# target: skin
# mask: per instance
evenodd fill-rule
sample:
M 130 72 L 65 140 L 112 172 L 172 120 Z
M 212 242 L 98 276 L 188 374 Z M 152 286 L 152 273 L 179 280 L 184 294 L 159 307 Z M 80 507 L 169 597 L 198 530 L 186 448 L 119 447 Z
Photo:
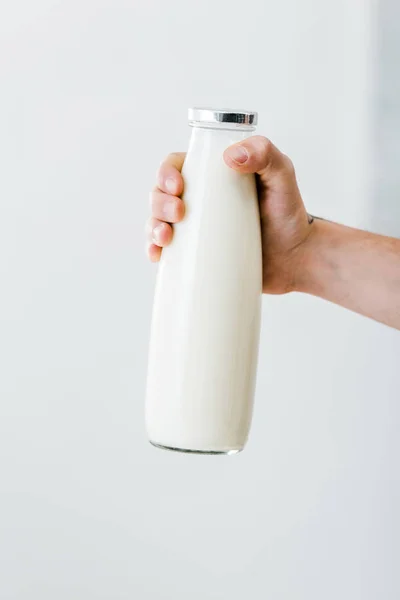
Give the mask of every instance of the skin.
M 306 293 L 320 297 L 400 330 L 400 240 L 363 231 L 319 219 L 309 219 L 299 190 L 293 165 L 290 159 L 282 153 L 265 137 L 254 136 L 229 147 L 224 154 L 224 160 L 229 167 L 239 172 L 256 174 L 261 220 L 263 263 L 263 293 L 282 294 L 294 291 Z M 181 174 L 185 153 L 172 153 L 162 164 L 157 174 L 157 184 L 151 194 L 151 217 L 147 223 L 148 255 L 151 261 L 158 262 L 163 248 L 171 242 L 173 237 L 173 226 L 184 218 L 185 210 L 184 203 L 180 197 L 183 191 L 183 180 Z

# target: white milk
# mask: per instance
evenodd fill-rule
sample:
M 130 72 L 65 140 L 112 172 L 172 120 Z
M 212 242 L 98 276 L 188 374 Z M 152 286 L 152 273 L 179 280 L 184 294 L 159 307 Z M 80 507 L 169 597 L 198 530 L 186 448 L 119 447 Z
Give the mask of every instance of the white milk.
M 212 122 L 216 119 L 256 120 L 255 114 L 193 109 L 188 113 L 195 119 L 189 149 L 183 170 L 186 213 L 183 222 L 175 226 L 173 243 L 163 250 L 157 278 L 151 334 L 146 405 L 146 420 L 149 439 L 153 444 L 171 449 L 209 453 L 233 453 L 241 450 L 247 439 L 251 420 L 258 350 L 262 280 L 261 242 L 259 212 L 254 176 L 238 174 L 224 164 L 222 154 L 228 146 L 251 135 L 255 126 Z

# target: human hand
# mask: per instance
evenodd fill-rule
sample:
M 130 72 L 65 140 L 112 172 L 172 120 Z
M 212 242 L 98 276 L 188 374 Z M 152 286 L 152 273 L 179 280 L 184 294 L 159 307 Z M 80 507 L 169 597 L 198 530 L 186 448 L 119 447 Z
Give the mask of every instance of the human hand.
M 263 292 L 273 294 L 282 294 L 296 289 L 296 276 L 302 262 L 303 250 L 312 228 L 299 191 L 293 166 L 289 158 L 278 150 L 267 138 L 260 136 L 253 136 L 231 146 L 224 152 L 224 160 L 229 167 L 241 173 L 255 173 L 256 177 L 261 221 L 263 272 Z M 183 180 L 181 172 L 186 153 L 172 153 L 162 164 L 157 175 L 157 184 L 151 195 L 151 217 L 148 222 L 147 229 L 149 241 L 148 252 L 150 260 L 156 262 L 160 259 L 162 248 L 171 242 L 173 234 L 172 226 L 184 218 L 184 204 L 180 196 L 183 190 Z

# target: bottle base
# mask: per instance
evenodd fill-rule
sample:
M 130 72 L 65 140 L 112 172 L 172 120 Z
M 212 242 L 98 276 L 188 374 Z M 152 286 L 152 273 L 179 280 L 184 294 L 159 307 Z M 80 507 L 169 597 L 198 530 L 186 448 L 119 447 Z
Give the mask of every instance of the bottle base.
M 233 449 L 224 451 L 224 450 L 219 451 L 211 450 L 202 450 L 181 448 L 163 445 L 149 440 L 150 444 L 158 448 L 165 450 L 183 453 L 193 454 L 212 455 L 234 455 L 240 453 L 242 450 L 242 448 L 238 449 Z

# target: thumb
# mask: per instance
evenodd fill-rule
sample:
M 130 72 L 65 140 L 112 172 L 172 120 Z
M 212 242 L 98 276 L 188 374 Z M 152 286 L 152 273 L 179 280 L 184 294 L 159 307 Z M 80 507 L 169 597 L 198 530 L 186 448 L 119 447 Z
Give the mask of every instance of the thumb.
M 290 159 L 276 148 L 268 138 L 261 136 L 253 136 L 231 146 L 224 151 L 224 160 L 229 167 L 241 173 L 257 173 L 260 177 L 261 182 L 268 188 L 283 192 L 291 191 L 297 186 L 293 164 Z

